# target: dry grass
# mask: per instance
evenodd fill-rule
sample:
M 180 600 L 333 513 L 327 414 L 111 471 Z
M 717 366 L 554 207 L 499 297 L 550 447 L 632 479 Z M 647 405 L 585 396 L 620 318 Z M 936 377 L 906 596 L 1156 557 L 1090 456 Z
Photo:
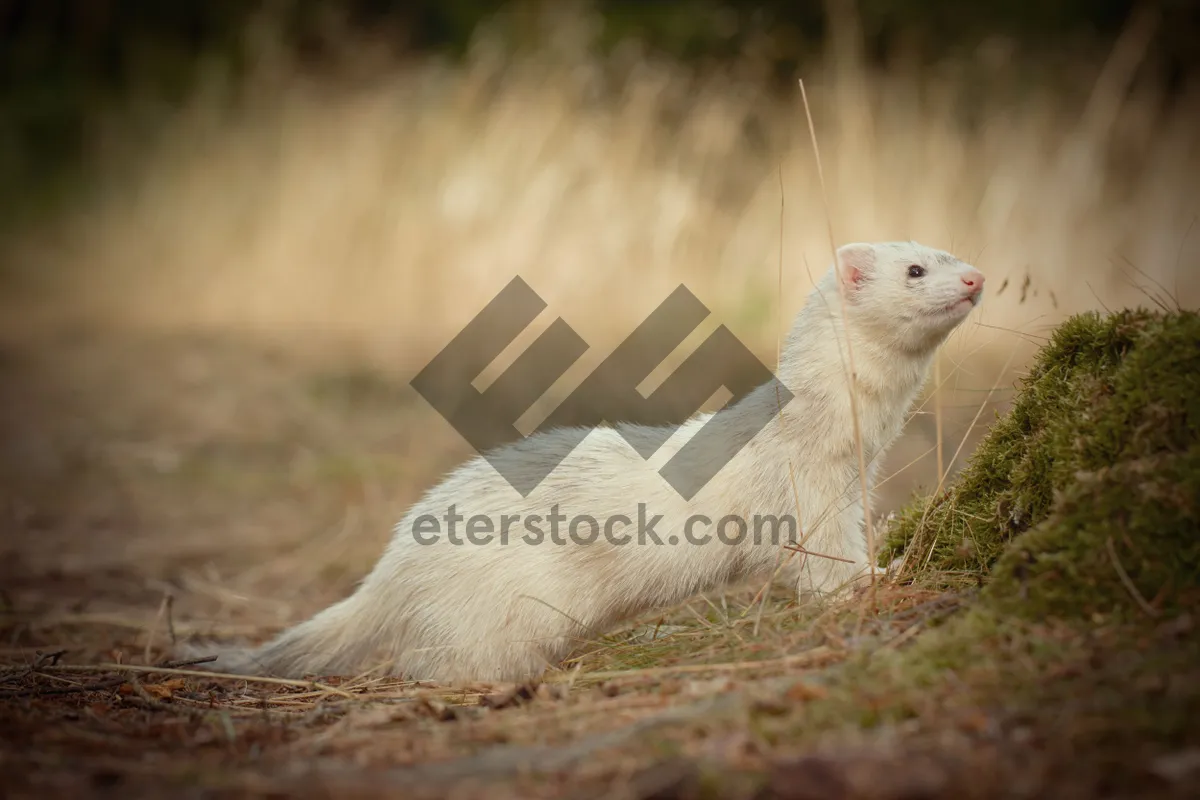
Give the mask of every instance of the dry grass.
M 561 396 L 681 280 L 765 358 L 828 257 L 826 218 L 799 96 L 772 96 L 749 74 L 697 75 L 625 48 L 606 61 L 587 47 L 587 25 L 569 16 L 550 50 L 514 55 L 483 39 L 463 66 L 356 60 L 340 75 L 304 75 L 283 49 L 268 47 L 250 80 L 196 95 L 153 136 L 114 134 L 103 149 L 100 185 L 74 208 L 2 243 L 4 261 L 28 278 L 5 294 L 0 333 L 0 497 L 4 502 L 0 657 L 17 670 L 0 675 L 5 717 L 4 771 L 19 774 L 12 791 L 161 790 L 163 786 L 306 794 L 446 793 L 458 778 L 462 794 L 562 795 L 570 779 L 608 796 L 651 796 L 655 787 L 681 791 L 696 776 L 669 766 L 676 755 L 762 772 L 814 744 L 791 729 L 763 733 L 758 712 L 796 722 L 828 673 L 905 646 L 960 599 L 883 585 L 866 620 L 859 604 L 796 607 L 780 595 L 757 607 L 753 588 L 700 599 L 640 623 L 669 637 L 615 633 L 535 687 L 434 687 L 354 675 L 281 685 L 112 666 L 162 664 L 177 638 L 260 639 L 344 594 L 372 563 L 402 509 L 467 449 L 407 387 L 407 378 L 516 273 L 594 347 L 553 391 Z M 826 67 L 806 76 L 835 230 L 842 239 L 914 238 L 971 257 L 989 277 L 990 298 L 946 350 L 939 398 L 926 401 L 890 462 L 879 508 L 886 511 L 967 455 L 1011 379 L 1051 325 L 1075 310 L 1145 303 L 1158 284 L 1185 307 L 1200 301 L 1200 234 L 1191 236 L 1200 171 L 1198 103 L 1171 102 L 1131 77 L 1148 42 L 1135 26 L 1108 62 L 1042 90 L 1006 81 L 1002 59 L 921 71 L 906 63 L 876 74 L 832 51 Z M 892 737 L 861 758 L 853 784 L 823 796 L 873 796 L 888 767 L 923 747 L 1000 774 L 1022 763 L 1013 751 L 946 737 L 984 712 L 952 703 L 954 675 L 921 708 L 908 752 Z M 945 797 L 972 781 L 952 775 L 941 784 Z M 799 783 L 833 780 L 810 763 Z
M 521 274 L 590 341 L 620 336 L 679 281 L 685 281 L 754 343 L 771 343 L 777 247 L 784 249 L 784 316 L 796 310 L 814 273 L 827 262 L 826 219 L 799 94 L 777 97 L 736 72 L 702 76 L 623 51 L 604 61 L 588 48 L 586 26 L 564 20 L 554 49 L 509 57 L 485 39 L 463 66 L 355 64 L 352 77 L 316 77 L 299 72 L 284 50 L 263 49 L 258 73 L 242 84 L 197 94 L 150 142 L 117 126 L 103 152 L 108 178 L 97 198 L 14 246 L 12 256 L 37 272 L 67 274 L 72 300 L 107 318 L 175 326 L 209 325 L 291 330 L 319 326 L 408 345 L 416 362 L 429 355 L 515 274 Z M 1136 32 L 1103 68 L 1044 90 L 1010 85 L 1002 61 L 920 70 L 900 63 L 886 73 L 868 73 L 840 60 L 805 77 L 812 98 L 836 232 L 848 239 L 916 238 L 977 258 L 994 285 L 1013 284 L 1007 298 L 992 297 L 982 321 L 1026 330 L 1082 308 L 1139 300 L 1121 256 L 1192 301 L 1198 288 L 1179 271 L 1200 245 L 1186 235 L 1197 213 L 1190 187 L 1200 167 L 1194 144 L 1197 119 L 1187 96 L 1167 106 L 1153 86 L 1125 92 L 1147 46 Z M 783 239 L 778 238 L 779 163 L 787 196 Z M 1021 307 L 1015 291 L 1028 273 L 1034 282 Z

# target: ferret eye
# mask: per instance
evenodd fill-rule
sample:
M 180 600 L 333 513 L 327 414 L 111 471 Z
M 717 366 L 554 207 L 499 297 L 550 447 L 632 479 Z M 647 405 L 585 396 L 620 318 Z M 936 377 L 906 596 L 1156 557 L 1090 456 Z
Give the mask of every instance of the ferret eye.
M 910 278 L 921 278 L 926 274 L 926 270 L 922 267 L 914 264 L 908 267 L 907 273 Z

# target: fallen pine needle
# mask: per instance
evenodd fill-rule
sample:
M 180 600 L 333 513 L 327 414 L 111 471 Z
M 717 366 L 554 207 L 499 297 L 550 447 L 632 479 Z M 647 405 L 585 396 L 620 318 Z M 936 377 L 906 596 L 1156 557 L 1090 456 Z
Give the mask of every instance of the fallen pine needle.
M 341 689 L 313 681 L 246 675 L 175 668 L 111 663 L 100 663 L 93 665 L 62 665 L 43 667 L 39 671 L 54 672 L 88 673 L 101 672 L 120 672 L 150 674 L 164 674 L 202 678 L 236 680 L 256 683 L 297 687 L 308 689 L 316 689 L 328 694 L 335 694 L 352 700 L 357 697 Z
M 798 664 L 809 664 L 835 658 L 838 654 L 830 648 L 822 646 L 799 654 L 770 659 L 712 664 L 690 664 L 674 666 L 662 666 L 639 669 L 607 671 L 586 673 L 583 677 L 589 680 L 628 677 L 634 678 L 660 675 L 683 674 L 715 671 L 719 672 L 782 666 L 794 666 Z

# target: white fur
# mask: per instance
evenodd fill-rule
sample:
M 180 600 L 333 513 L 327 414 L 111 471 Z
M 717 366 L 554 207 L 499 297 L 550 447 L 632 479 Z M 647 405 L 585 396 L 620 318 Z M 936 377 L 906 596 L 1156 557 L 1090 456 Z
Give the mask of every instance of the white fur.
M 513 680 L 531 678 L 624 619 L 739 579 L 764 578 L 774 569 L 782 552 L 769 542 L 687 544 L 680 529 L 688 516 L 700 513 L 715 521 L 734 513 L 749 521 L 758 513 L 799 517 L 805 549 L 853 561 L 783 555 L 785 578 L 801 592 L 831 592 L 868 572 L 861 491 L 844 341 L 848 332 L 857 373 L 860 426 L 870 482 L 880 458 L 900 432 L 907 412 L 925 382 L 936 349 L 980 299 L 983 275 L 951 255 L 913 243 L 849 244 L 838 250 L 838 262 L 817 284 L 789 333 L 777 375 L 796 397 L 690 501 L 684 500 L 656 471 L 709 417 L 701 414 L 686 422 L 651 459 L 643 460 L 614 428 L 597 428 L 525 499 L 482 457 L 474 457 L 427 492 L 400 521 L 382 559 L 351 596 L 284 633 L 257 651 L 226 654 L 211 668 L 287 676 L 354 673 L 381 666 L 385 672 L 426 680 Z M 635 522 L 624 533 L 635 534 L 639 502 L 650 516 L 663 515 L 654 530 L 664 544 L 611 545 L 602 534 L 593 545 L 524 542 L 524 516 L 546 515 L 555 503 L 566 518 L 585 513 L 602 521 L 620 514 Z M 522 514 L 505 545 L 450 544 L 444 528 L 436 545 L 417 544 L 412 522 L 425 513 L 442 519 L 451 504 L 465 517 L 488 515 L 498 530 L 502 515 Z M 508 456 L 518 463 L 561 432 L 551 431 L 509 446 Z M 777 400 L 769 384 L 745 396 L 735 407 L 747 414 Z M 907 276 L 914 263 L 928 271 L 920 280 Z M 846 291 L 845 315 L 837 289 L 840 278 Z

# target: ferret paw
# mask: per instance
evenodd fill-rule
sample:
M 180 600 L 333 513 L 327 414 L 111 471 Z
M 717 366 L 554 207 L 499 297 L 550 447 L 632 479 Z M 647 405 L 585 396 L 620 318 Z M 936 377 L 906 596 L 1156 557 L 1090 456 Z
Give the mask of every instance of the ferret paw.
M 833 568 L 826 570 L 819 580 L 813 580 L 813 576 L 802 574 L 797 582 L 797 594 L 800 599 L 831 598 L 847 594 L 857 588 L 870 583 L 872 580 L 879 581 L 887 577 L 887 569 L 862 562 L 850 563 L 839 563 Z

